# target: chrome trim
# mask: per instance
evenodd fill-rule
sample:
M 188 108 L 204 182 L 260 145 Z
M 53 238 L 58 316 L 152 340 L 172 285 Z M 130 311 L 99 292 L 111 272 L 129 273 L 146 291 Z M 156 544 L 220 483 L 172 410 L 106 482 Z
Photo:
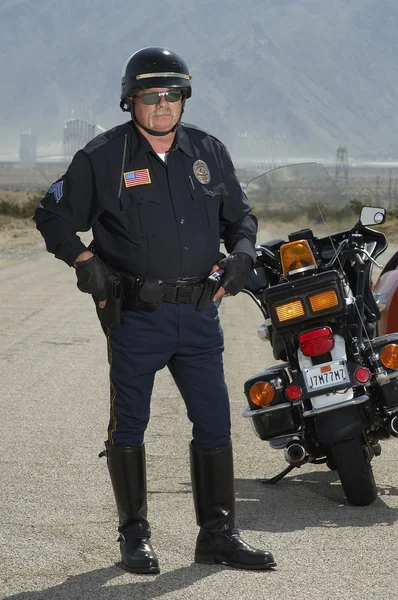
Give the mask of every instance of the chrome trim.
M 269 333 L 266 324 L 261 324 L 257 331 L 257 333 L 259 338 L 263 341 L 269 341 L 270 339 Z
M 280 390 L 284 388 L 284 385 L 281 378 L 279 377 L 274 378 L 276 379 L 271 380 L 271 382 L 270 382 L 276 390 Z
M 309 266 L 304 267 L 290 271 L 286 271 L 288 276 L 306 272 L 309 270 L 316 270 L 317 268 L 317 267 L 313 265 L 309 265 Z
M 325 265 L 324 266 L 325 270 L 330 269 L 334 263 L 337 259 L 343 248 L 343 247 L 349 243 L 349 240 L 347 239 L 343 239 L 341 243 L 339 245 L 335 253 L 334 257 Z
M 375 376 L 376 381 L 379 385 L 383 385 L 388 384 L 390 380 L 398 377 L 398 370 L 394 370 L 390 372 L 389 372 L 385 370 L 381 367 L 375 369 L 374 378 Z
M 395 370 L 390 373 L 387 370 L 386 374 L 389 379 L 392 379 L 398 377 L 398 370 Z
M 248 418 L 252 418 L 252 417 L 267 413 L 292 407 L 292 403 L 288 402 L 289 403 L 284 403 L 273 406 L 261 408 L 262 409 L 253 409 L 247 408 L 242 412 L 242 416 Z M 301 402 L 299 403 L 294 405 L 301 404 Z
M 398 434 L 398 415 L 394 415 L 396 416 L 393 416 L 389 424 L 390 427 L 393 434 L 393 435 L 397 436 Z
M 291 437 L 295 437 L 293 436 L 299 437 L 303 437 L 304 435 L 304 433 L 302 429 L 298 429 L 297 431 L 286 434 L 286 433 L 275 436 L 271 438 L 270 439 L 274 440 L 282 438 Z
M 369 400 L 369 396 L 363 395 L 353 399 L 339 403 L 317 409 L 308 410 L 303 412 L 303 417 L 311 417 L 338 409 L 343 408 L 350 406 L 354 406 L 365 402 Z
M 307 451 L 304 445 L 299 442 L 294 441 L 284 448 L 284 456 L 287 462 L 291 464 L 297 465 L 304 462 L 307 456 Z M 292 449 L 296 449 L 300 451 L 301 454 L 295 459 L 291 455 Z
M 191 78 L 191 76 L 185 74 L 173 72 L 158 72 L 156 73 L 146 73 L 137 75 L 136 78 L 137 80 L 156 77 L 174 77 L 188 80 L 188 82 Z
M 379 369 L 375 370 L 380 372 L 375 373 L 375 379 L 378 385 L 382 386 L 385 385 L 389 384 L 390 380 L 390 378 L 386 371 Z

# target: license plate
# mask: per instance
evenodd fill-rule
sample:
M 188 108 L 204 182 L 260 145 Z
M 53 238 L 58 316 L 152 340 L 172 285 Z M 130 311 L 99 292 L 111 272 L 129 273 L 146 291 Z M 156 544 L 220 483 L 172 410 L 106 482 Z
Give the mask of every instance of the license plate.
M 345 361 L 337 361 L 326 364 L 303 369 L 304 375 L 308 391 L 330 388 L 344 384 L 350 385 L 350 381 L 346 366 Z

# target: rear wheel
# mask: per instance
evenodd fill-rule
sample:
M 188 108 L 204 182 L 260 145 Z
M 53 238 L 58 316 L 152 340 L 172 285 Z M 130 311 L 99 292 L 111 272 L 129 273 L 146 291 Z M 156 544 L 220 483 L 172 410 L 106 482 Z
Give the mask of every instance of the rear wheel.
M 372 468 L 362 436 L 356 438 L 333 444 L 330 447 L 333 462 L 337 470 L 348 502 L 352 505 L 359 506 L 363 506 L 371 504 L 377 498 L 377 491 Z

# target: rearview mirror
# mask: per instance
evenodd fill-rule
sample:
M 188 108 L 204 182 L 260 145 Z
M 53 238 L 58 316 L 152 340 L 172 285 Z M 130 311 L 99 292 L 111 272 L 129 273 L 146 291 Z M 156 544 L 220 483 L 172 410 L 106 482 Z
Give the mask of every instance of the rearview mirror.
M 384 208 L 376 207 L 370 207 L 364 206 L 361 211 L 360 216 L 360 223 L 364 226 L 378 225 L 384 223 L 386 215 L 386 211 Z

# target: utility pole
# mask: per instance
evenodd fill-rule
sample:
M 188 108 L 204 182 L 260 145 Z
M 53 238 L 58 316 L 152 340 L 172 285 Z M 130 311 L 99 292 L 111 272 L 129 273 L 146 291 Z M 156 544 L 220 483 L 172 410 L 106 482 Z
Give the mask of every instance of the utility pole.
M 345 190 L 348 186 L 348 156 L 347 147 L 339 146 L 336 153 L 335 178 L 335 182 L 339 183 L 343 182 Z
M 378 174 L 376 177 L 376 205 L 379 206 L 380 206 L 380 177 Z
M 388 205 L 389 209 L 392 209 L 393 205 L 392 196 L 392 170 L 390 167 L 389 171 L 389 175 L 388 194 Z

